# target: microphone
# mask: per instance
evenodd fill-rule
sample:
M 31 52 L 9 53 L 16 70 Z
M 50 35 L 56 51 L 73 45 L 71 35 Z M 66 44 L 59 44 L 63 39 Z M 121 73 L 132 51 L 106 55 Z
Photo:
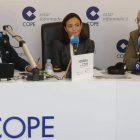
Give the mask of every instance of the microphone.
M 139 61 L 140 63 L 140 37 L 139 35 L 138 42 L 138 49 Z
M 72 35 L 70 39 L 70 43 L 71 43 L 73 47 L 73 51 L 75 55 L 77 54 L 77 50 L 79 42 L 79 37 L 76 35 Z
M 9 42 L 6 42 L 8 41 L 4 38 L 6 37 L 8 39 L 5 34 L 4 36 L 2 32 L 0 32 L 0 45 L 1 45 L 4 45 L 2 46 L 6 48 L 5 49 L 9 52 L 13 52 L 12 47 Z M 1 50 L 1 46 L 0 47 L 0 51 Z
M 3 42 L 4 39 L 2 33 L 0 33 L 0 42 Z
M 7 42 L 3 34 L 0 32 L 0 42 L 5 43 Z
M 140 72 L 140 62 L 136 61 L 134 69 L 135 70 Z
M 140 37 L 139 35 L 138 42 L 138 47 L 140 47 Z
M 77 50 L 79 42 L 79 37 L 76 35 L 72 35 L 70 39 L 70 43 L 71 43 L 73 47 L 73 51 L 76 56 L 77 54 Z M 70 60 L 67 67 L 64 77 L 65 78 L 71 78 L 71 58 Z
M 140 37 L 139 35 L 138 42 L 138 49 L 139 61 L 136 61 L 134 69 L 132 72 L 132 74 L 140 75 Z

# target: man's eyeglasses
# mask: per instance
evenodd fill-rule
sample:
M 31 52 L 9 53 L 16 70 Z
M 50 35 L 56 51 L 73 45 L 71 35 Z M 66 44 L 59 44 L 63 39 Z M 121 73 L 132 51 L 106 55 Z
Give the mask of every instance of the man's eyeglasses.
M 138 24 L 140 21 L 140 20 L 136 19 L 135 18 L 135 22 Z

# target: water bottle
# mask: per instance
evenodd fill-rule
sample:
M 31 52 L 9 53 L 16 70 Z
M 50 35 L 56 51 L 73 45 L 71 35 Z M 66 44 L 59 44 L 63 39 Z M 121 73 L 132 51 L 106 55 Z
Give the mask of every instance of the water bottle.
M 45 73 L 49 75 L 52 75 L 53 73 L 53 67 L 51 63 L 51 59 L 47 59 L 47 62 L 45 66 Z

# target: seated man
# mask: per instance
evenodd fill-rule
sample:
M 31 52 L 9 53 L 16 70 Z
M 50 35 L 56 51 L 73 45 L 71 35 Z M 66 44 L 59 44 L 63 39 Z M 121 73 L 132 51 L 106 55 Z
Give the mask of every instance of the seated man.
M 28 70 L 26 71 L 30 72 L 32 71 L 32 68 L 28 62 L 20 57 L 18 55 L 14 49 L 12 47 L 9 42 L 8 43 L 9 37 L 8 40 L 4 39 L 0 41 L 0 58 L 3 63 L 14 63 L 15 65 L 15 69 L 19 70 L 20 71 L 24 71 Z M 41 69 L 40 65 L 37 63 L 36 64 L 39 69 Z
M 133 70 L 136 62 L 137 61 L 139 60 L 138 53 L 138 39 L 140 35 L 140 9 L 137 16 L 136 22 L 138 25 L 138 30 L 133 31 L 130 33 L 130 37 L 129 42 L 127 48 L 125 52 L 125 54 L 123 62 L 127 64 L 126 65 L 128 69 L 129 70 Z

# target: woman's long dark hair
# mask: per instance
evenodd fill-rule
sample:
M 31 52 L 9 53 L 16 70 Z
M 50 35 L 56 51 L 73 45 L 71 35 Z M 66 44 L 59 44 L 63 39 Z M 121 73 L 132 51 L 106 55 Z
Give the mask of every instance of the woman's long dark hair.
M 58 40 L 62 42 L 62 43 L 67 45 L 71 42 L 70 41 L 68 34 L 65 30 L 64 27 L 66 27 L 66 22 L 70 19 L 76 17 L 78 19 L 79 19 L 81 25 L 82 23 L 82 22 L 80 18 L 77 14 L 73 13 L 69 13 L 63 20 L 61 24 L 61 27 L 60 27 Z M 80 42 L 84 42 L 88 37 L 83 26 L 82 25 L 82 29 L 81 32 L 79 36 L 79 40 Z

